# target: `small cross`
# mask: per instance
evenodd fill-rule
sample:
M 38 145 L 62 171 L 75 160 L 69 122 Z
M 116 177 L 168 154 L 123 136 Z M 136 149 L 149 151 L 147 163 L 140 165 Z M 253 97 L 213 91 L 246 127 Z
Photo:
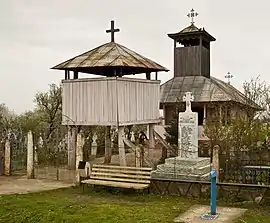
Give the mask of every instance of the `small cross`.
M 190 112 L 192 111 L 191 108 L 191 102 L 194 101 L 194 95 L 193 97 L 192 92 L 187 92 L 186 92 L 184 97 L 183 95 L 183 101 L 187 102 L 186 103 L 186 112 Z
M 196 22 L 194 22 L 194 18 L 199 15 L 196 11 L 195 13 L 195 10 L 192 8 L 190 12 L 190 14 L 189 12 L 187 16 L 190 18 L 191 18 L 191 23 L 192 25 Z
M 228 79 L 228 84 L 230 84 L 230 81 L 233 77 L 232 73 L 231 75 L 230 72 L 228 72 L 225 76 L 226 79 Z
M 111 33 L 111 42 L 114 42 L 114 36 L 115 32 L 120 32 L 120 29 L 115 29 L 114 26 L 114 22 L 112 19 L 111 24 L 111 29 L 107 30 L 106 29 L 106 33 Z

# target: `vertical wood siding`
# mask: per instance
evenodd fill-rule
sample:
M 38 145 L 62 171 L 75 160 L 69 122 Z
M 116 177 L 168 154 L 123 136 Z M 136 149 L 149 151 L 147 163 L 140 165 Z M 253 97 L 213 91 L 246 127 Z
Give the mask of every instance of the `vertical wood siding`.
M 154 123 L 159 120 L 159 99 L 160 81 L 154 81 L 126 78 L 96 78 L 94 79 L 89 79 L 67 80 L 63 81 L 63 112 L 62 125 L 117 125 L 119 120 L 119 125 Z
M 207 49 L 203 47 L 199 46 L 192 46 L 190 47 L 179 47 L 175 49 L 175 77 L 192 76 L 196 76 L 200 75 L 208 77 L 210 76 L 210 51 Z

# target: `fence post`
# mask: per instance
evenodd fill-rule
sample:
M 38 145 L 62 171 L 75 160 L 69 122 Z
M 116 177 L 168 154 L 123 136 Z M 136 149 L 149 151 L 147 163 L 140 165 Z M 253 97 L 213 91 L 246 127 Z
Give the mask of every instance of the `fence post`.
M 68 168 L 72 170 L 75 170 L 76 168 L 76 138 L 77 130 L 75 126 L 69 126 L 68 129 Z
M 34 153 L 33 140 L 33 136 L 31 131 L 28 132 L 27 145 L 27 178 L 29 179 L 33 179 L 34 177 Z
M 124 128 L 123 126 L 119 126 L 118 129 L 118 140 L 119 156 L 120 166 L 127 166 L 126 157 L 125 151 L 125 147 L 123 139 L 125 136 Z
M 10 176 L 11 174 L 11 150 L 9 138 L 7 140 L 6 138 L 5 146 L 5 150 L 4 165 L 4 173 L 6 176 Z
M 111 126 L 106 126 L 105 139 L 105 156 L 104 163 L 107 164 L 111 163 L 112 150 L 111 143 L 111 137 L 110 133 L 111 129 Z
M 76 181 L 79 182 L 80 182 L 80 177 L 79 162 L 82 161 L 83 161 L 83 148 L 85 141 L 84 142 L 84 137 L 82 133 L 83 132 L 79 132 L 77 136 L 76 154 Z

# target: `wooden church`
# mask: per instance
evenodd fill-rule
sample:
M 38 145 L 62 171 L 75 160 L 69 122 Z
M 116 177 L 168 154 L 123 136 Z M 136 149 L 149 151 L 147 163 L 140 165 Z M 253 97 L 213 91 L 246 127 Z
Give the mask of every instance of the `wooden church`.
M 203 126 L 206 119 L 218 113 L 218 114 L 225 123 L 232 115 L 243 114 L 246 108 L 258 109 L 258 106 L 254 103 L 246 98 L 244 94 L 239 91 L 231 85 L 211 76 L 210 56 L 211 52 L 211 42 L 217 40 L 203 28 L 196 27 L 194 23 L 194 17 L 199 15 L 192 9 L 188 16 L 192 18 L 191 25 L 178 32 L 167 35 L 173 40 L 174 46 L 174 77 L 161 86 L 160 107 L 163 111 L 165 121 L 165 125 L 168 125 L 173 118 L 173 116 L 179 105 L 183 104 L 182 98 L 187 91 L 192 93 L 194 97 L 194 101 L 192 103 L 192 112 L 198 112 L 199 135 L 199 139 L 203 137 Z

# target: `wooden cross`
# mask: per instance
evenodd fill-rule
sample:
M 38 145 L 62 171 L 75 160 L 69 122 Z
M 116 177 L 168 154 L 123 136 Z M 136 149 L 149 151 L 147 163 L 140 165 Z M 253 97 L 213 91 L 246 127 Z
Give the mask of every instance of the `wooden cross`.
M 186 103 L 186 112 L 190 112 L 192 111 L 191 108 L 191 102 L 194 101 L 194 97 L 191 92 L 186 92 L 184 97 L 183 95 L 183 101 L 187 102 Z
M 113 41 L 115 40 L 114 35 L 116 32 L 120 32 L 120 29 L 115 29 L 114 26 L 114 22 L 112 19 L 111 24 L 111 29 L 107 30 L 106 29 L 106 33 L 111 33 L 111 42 L 115 42 Z
M 196 11 L 195 13 L 195 10 L 192 8 L 190 12 L 190 14 L 189 12 L 187 16 L 190 18 L 191 18 L 191 23 L 192 25 L 196 22 L 194 22 L 194 18 L 199 15 Z
M 225 76 L 226 79 L 228 79 L 228 84 L 230 84 L 230 81 L 233 77 L 232 73 L 231 75 L 230 72 L 228 72 Z

